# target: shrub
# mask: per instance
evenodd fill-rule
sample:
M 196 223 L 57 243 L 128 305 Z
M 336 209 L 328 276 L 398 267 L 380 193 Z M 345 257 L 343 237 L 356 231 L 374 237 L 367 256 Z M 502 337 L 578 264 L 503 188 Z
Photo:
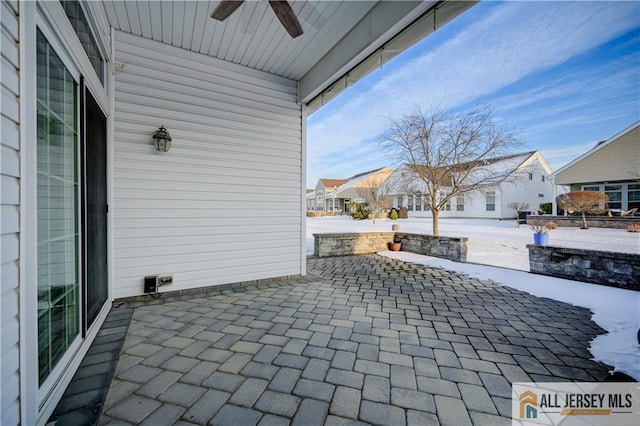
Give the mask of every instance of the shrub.
M 394 208 L 395 209 L 391 209 L 391 211 L 389 215 L 389 218 L 392 220 L 397 220 L 398 218 L 398 211 Z
M 548 234 L 549 229 L 546 226 L 542 225 L 534 225 L 530 226 L 531 231 L 535 234 Z
M 639 233 L 640 231 L 640 224 L 629 224 L 627 227 L 628 232 L 634 232 Z
M 408 217 L 408 208 L 406 207 L 401 207 L 399 211 L 399 218 L 402 219 L 407 219 Z
M 545 214 L 552 214 L 552 203 L 541 203 L 539 206 L 539 211 L 545 212 L 543 213 Z
M 545 223 L 546 228 L 550 229 L 551 230 L 556 229 L 558 226 L 558 224 L 552 221 L 550 221 Z
M 351 212 L 351 217 L 354 219 L 366 219 L 368 216 L 368 207 L 366 203 L 350 202 L 349 207 Z
M 580 229 L 588 229 L 586 218 L 586 213 L 595 209 L 599 209 L 601 205 L 605 204 L 609 199 L 607 194 L 595 191 L 573 191 L 559 195 L 556 199 L 558 206 L 563 209 L 580 213 L 582 214 L 582 219 L 583 223 Z

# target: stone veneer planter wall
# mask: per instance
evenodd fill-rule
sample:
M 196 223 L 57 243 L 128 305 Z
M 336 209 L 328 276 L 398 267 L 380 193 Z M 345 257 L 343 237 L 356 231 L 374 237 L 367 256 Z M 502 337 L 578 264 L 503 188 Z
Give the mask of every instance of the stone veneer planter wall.
M 629 224 L 640 224 L 640 216 L 622 217 L 594 216 L 587 216 L 586 218 L 588 226 L 596 228 L 603 228 L 626 229 Z M 560 227 L 582 227 L 582 216 L 572 216 L 534 215 L 529 215 L 527 218 L 527 225 L 543 225 L 548 222 L 553 221 Z
M 468 238 L 464 237 L 452 237 L 404 233 L 398 231 L 395 235 L 395 239 L 402 242 L 402 250 L 424 255 L 438 257 L 460 262 L 466 262 L 467 258 L 467 244 Z
M 395 239 L 402 242 L 402 251 L 444 258 L 456 261 L 465 262 L 467 257 L 467 238 L 463 238 L 392 232 L 370 232 L 368 233 L 336 233 L 314 234 L 314 256 L 321 257 L 363 254 L 368 254 L 389 249 L 387 244 Z
M 539 274 L 621 288 L 640 291 L 640 255 L 636 254 L 577 249 L 563 247 L 527 245 L 529 253 L 530 272 Z

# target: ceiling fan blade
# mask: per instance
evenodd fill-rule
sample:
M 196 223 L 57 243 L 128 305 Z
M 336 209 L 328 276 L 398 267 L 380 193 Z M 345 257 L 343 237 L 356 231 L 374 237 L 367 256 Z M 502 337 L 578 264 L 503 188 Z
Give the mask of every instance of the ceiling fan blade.
M 235 1 L 231 1 L 223 0 L 216 8 L 212 14 L 211 17 L 219 21 L 223 21 L 237 9 L 241 6 L 244 0 Z
M 287 1 L 269 0 L 269 3 L 275 14 L 286 30 L 290 34 L 293 39 L 303 34 L 303 30 L 293 10 Z

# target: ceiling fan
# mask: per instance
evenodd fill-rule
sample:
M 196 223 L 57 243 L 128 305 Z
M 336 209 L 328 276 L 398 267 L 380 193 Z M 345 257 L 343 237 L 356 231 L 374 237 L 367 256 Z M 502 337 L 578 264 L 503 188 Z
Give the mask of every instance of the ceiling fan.
M 285 29 L 291 36 L 293 39 L 303 34 L 303 30 L 293 10 L 287 1 L 283 0 L 269 0 L 269 3 L 276 16 L 279 20 Z M 244 0 L 232 1 L 222 0 L 213 12 L 211 17 L 219 21 L 223 21 L 244 3 Z

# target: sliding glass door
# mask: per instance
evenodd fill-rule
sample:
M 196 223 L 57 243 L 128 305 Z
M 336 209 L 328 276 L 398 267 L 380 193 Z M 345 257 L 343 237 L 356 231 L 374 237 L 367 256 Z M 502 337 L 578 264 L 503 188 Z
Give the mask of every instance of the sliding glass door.
M 42 33 L 38 29 L 37 38 L 37 214 L 38 302 L 38 357 L 40 386 L 44 382 L 80 333 L 79 227 L 78 148 L 78 85 Z

